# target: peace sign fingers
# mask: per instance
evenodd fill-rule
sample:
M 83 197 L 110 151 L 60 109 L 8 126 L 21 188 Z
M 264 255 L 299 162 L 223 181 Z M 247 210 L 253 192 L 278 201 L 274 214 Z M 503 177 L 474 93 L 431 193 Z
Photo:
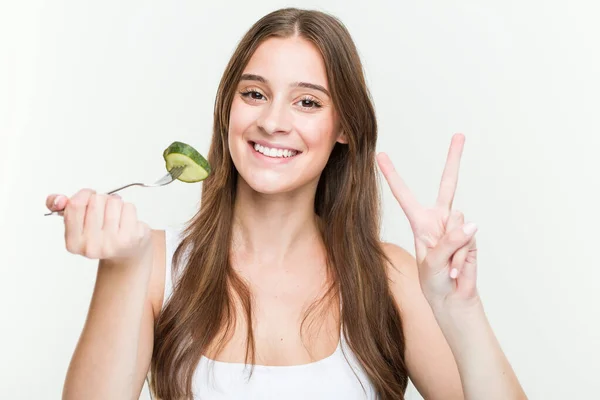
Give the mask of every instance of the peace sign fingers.
M 441 180 L 437 202 L 436 203 L 437 207 L 447 210 L 451 210 L 455 194 L 458 181 L 458 175 L 460 166 L 460 162 L 464 146 L 465 138 L 463 134 L 455 134 L 452 139 L 448 153 L 446 163 Z
M 411 226 L 414 227 L 418 225 L 418 217 L 422 208 L 413 194 L 395 169 L 391 161 L 386 153 L 379 153 L 377 156 L 377 160 L 380 168 L 394 196 L 399 203 L 409 221 Z

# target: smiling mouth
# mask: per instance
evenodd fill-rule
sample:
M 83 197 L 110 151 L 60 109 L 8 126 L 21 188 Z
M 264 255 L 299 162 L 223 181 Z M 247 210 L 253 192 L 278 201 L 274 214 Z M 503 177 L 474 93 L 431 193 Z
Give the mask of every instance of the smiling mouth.
M 291 158 L 296 156 L 302 152 L 290 149 L 271 148 L 259 144 L 254 142 L 248 142 L 255 151 L 267 157 L 274 158 Z

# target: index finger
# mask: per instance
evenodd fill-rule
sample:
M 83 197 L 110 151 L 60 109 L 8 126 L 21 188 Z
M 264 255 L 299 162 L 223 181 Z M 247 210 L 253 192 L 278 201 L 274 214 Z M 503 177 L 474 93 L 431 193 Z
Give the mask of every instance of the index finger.
M 461 157 L 463 151 L 465 138 L 463 134 L 457 134 L 453 136 L 448 153 L 447 158 L 440 185 L 437 203 L 438 206 L 450 210 L 452 207 L 458 181 L 458 177 Z
M 416 222 L 417 214 L 421 207 L 417 200 L 395 169 L 391 161 L 386 153 L 379 153 L 377 156 L 377 160 L 380 168 L 394 196 L 399 203 L 412 226 Z

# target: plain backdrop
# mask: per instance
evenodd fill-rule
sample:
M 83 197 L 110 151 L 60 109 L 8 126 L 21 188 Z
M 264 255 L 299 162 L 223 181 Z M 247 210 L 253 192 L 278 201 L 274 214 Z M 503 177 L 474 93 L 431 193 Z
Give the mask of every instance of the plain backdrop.
M 455 206 L 479 226 L 478 238 L 480 263 L 478 284 L 488 316 L 505 351 L 531 399 L 591 399 L 600 394 L 600 277 L 598 260 L 600 113 L 599 6 L 594 1 L 381 1 L 359 2 L 325 1 L 162 1 L 54 1 L 3 2 L 0 25 L 2 46 L 0 69 L 1 265 L 0 392 L 5 399 L 59 399 L 65 372 L 85 319 L 96 272 L 96 262 L 72 255 L 64 249 L 62 218 L 44 216 L 46 195 L 57 192 L 69 195 L 86 186 L 103 192 L 131 181 L 152 181 L 166 173 L 161 151 L 174 140 L 186 141 L 206 155 L 210 139 L 214 97 L 220 76 L 238 40 L 256 19 L 277 8 L 290 5 L 330 11 L 345 23 L 357 44 L 376 106 L 380 131 L 378 149 L 387 151 L 403 178 L 423 203 L 433 204 L 452 133 L 463 132 L 467 137 Z M 141 218 L 155 228 L 180 225 L 198 208 L 201 185 L 178 182 L 160 189 L 131 188 L 121 193 L 125 200 L 136 203 Z M 411 232 L 401 209 L 384 185 L 384 238 L 414 252 Z M 412 387 L 407 399 L 421 398 Z

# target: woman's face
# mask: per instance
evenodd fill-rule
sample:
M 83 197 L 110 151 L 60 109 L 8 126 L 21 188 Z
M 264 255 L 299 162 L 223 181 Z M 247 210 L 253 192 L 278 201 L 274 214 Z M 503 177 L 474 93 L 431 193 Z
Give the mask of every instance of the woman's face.
M 255 191 L 266 194 L 289 192 L 317 182 L 336 142 L 345 143 L 345 137 L 340 134 L 339 122 L 330 95 L 324 62 L 318 49 L 307 40 L 298 37 L 266 39 L 256 50 L 245 69 L 239 83 L 232 103 L 229 125 L 229 149 L 234 163 L 242 179 Z

